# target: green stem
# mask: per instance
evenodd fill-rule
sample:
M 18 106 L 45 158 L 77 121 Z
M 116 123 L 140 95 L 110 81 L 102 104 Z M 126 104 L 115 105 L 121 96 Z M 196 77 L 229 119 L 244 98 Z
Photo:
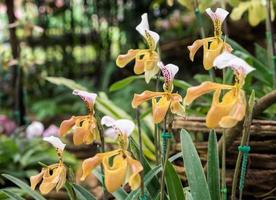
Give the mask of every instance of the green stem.
M 95 114 L 96 122 L 97 120 L 97 125 L 99 132 L 99 134 L 101 142 L 101 153 L 104 153 L 105 151 L 105 145 L 104 130 L 100 122 L 100 119 L 98 115 L 96 114 Z M 101 164 L 102 179 L 103 191 L 103 200 L 107 199 L 106 198 L 106 191 L 105 184 L 104 169 L 103 165 Z M 96 113 L 96 109 L 95 112 Z
M 252 120 L 253 109 L 255 104 L 255 94 L 254 90 L 253 90 L 250 96 L 249 101 L 247 108 L 245 120 L 243 126 L 243 132 L 241 140 L 240 146 L 243 146 L 248 145 L 249 141 L 250 133 L 250 127 Z M 238 177 L 240 172 L 240 168 L 242 159 L 242 153 L 243 152 L 239 151 L 238 156 L 236 163 L 233 180 L 232 184 L 231 199 L 231 200 L 235 200 L 236 198 L 236 190 L 238 182 Z M 243 192 L 240 192 L 240 196 L 241 194 Z
M 272 76 L 273 82 L 273 87 L 275 90 L 276 86 L 276 61 L 275 63 L 276 57 L 275 59 L 276 54 L 276 50 L 274 44 L 273 32 L 272 15 L 271 7 L 272 3 L 271 0 L 267 0 L 266 2 L 267 8 L 266 26 L 266 29 L 267 47 L 269 66 L 270 64 L 273 74 L 272 72 L 273 78 Z
M 159 131 L 158 125 L 155 124 L 154 129 L 154 137 L 155 153 L 156 161 L 156 165 L 159 165 L 160 163 L 159 154 L 160 156 L 159 152 L 160 148 L 160 140 L 158 132 L 159 132 L 158 129 Z M 156 82 L 155 91 L 157 92 L 159 91 L 159 87 L 160 79 L 161 72 L 159 72 L 156 77 Z
M 221 178 L 221 198 L 222 200 L 226 200 L 227 199 L 227 195 L 226 178 L 226 158 L 225 160 L 226 156 L 226 141 L 225 143 L 226 135 L 226 131 L 227 130 L 223 129 L 222 137 L 223 137 L 222 155 L 222 161 Z
M 167 146 L 167 139 L 163 137 L 162 137 L 163 139 L 162 143 L 163 141 L 162 148 L 163 146 L 162 153 L 162 167 L 161 184 L 161 191 L 160 200 L 164 200 L 165 194 L 165 185 L 164 180 L 165 168 L 166 152 L 167 149 L 163 149 Z M 166 133 L 167 121 L 167 115 L 166 113 L 164 120 L 163 130 L 162 134 Z
M 140 111 L 139 106 L 136 110 L 136 117 L 138 130 L 139 144 L 139 155 L 140 159 L 139 157 L 141 163 L 143 163 L 143 155 L 142 138 L 141 128 L 140 117 Z M 143 170 L 140 174 L 141 180 L 141 195 L 143 199 L 144 196 L 144 172 Z

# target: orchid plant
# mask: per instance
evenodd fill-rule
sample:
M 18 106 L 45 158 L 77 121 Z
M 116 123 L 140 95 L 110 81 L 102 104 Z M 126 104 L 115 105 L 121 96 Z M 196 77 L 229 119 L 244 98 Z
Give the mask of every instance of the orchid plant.
M 188 48 L 190 52 L 190 59 L 193 60 L 195 54 L 202 45 L 203 47 L 203 66 L 206 70 L 230 68 L 234 73 L 233 84 L 220 83 L 209 81 L 202 82 L 199 86 L 193 86 L 187 89 L 184 99 L 174 88 L 174 79 L 180 68 L 173 64 L 164 65 L 156 49 L 159 39 L 159 35 L 149 29 L 147 14 L 143 14 L 141 23 L 135 28 L 144 38 L 148 46 L 148 49 L 130 49 L 127 54 L 118 56 L 116 63 L 120 68 L 125 67 L 130 61 L 135 60 L 134 70 L 135 74 L 145 74 L 145 79 L 147 83 L 161 71 L 163 83 L 163 91 L 152 91 L 146 90 L 139 94 L 134 94 L 131 106 L 136 109 L 144 103 L 151 100 L 153 123 L 158 124 L 164 121 L 163 141 L 162 146 L 164 151 L 158 153 L 162 154 L 162 163 L 157 163 L 157 171 L 161 166 L 162 174 L 160 180 L 161 187 L 160 191 L 160 199 L 165 199 L 165 193 L 168 192 L 170 199 L 184 199 L 182 184 L 176 174 L 169 160 L 169 140 L 173 135 L 166 121 L 167 114 L 176 115 L 187 117 L 185 108 L 202 95 L 213 92 L 213 99 L 209 110 L 206 116 L 206 126 L 211 129 L 220 128 L 226 129 L 234 127 L 238 122 L 245 118 L 247 105 L 246 96 L 243 86 L 247 75 L 254 70 L 248 63 L 231 53 L 232 47 L 222 39 L 222 24 L 229 12 L 219 7 L 214 13 L 209 7 L 206 12 L 212 19 L 214 26 L 214 36 L 197 40 Z M 129 147 L 129 141 L 133 132 L 138 130 L 139 138 L 142 136 L 139 111 L 137 115 L 137 127 L 130 119 L 114 119 L 109 116 L 105 116 L 98 121 L 95 105 L 97 94 L 79 90 L 74 90 L 72 95 L 77 95 L 83 100 L 89 113 L 83 116 L 73 116 L 60 124 L 60 137 L 73 133 L 73 143 L 76 145 L 92 143 L 100 138 L 104 148 L 104 137 L 110 138 L 118 144 L 114 150 L 105 151 L 103 147 L 101 152 L 93 155 L 82 162 L 82 176 L 80 180 L 84 181 L 98 165 L 102 167 L 103 183 L 107 191 L 114 194 L 127 183 L 132 191 L 126 199 L 137 199 L 133 196 L 139 194 L 141 199 L 147 199 L 147 194 L 152 192 L 145 188 L 150 181 L 144 181 L 144 172 L 150 168 L 149 164 L 145 165 L 142 140 L 139 140 L 139 160 Z M 184 163 L 190 189 L 186 194 L 191 194 L 193 199 L 204 199 L 209 200 L 214 199 L 214 191 L 209 191 L 200 161 L 189 134 L 181 131 L 181 139 Z M 63 162 L 63 153 L 65 146 L 58 137 L 51 136 L 43 139 L 56 147 L 59 159 L 57 164 L 43 167 L 40 173 L 30 178 L 32 190 L 41 182 L 39 189 L 42 194 L 47 194 L 55 188 L 59 190 L 63 187 L 66 181 L 67 168 Z M 146 177 L 155 177 L 159 173 L 149 171 Z M 174 188 L 178 188 L 179 195 L 178 197 L 168 184 L 172 184 Z M 219 185 L 215 189 L 215 193 L 220 193 Z M 160 142 L 158 133 L 155 140 Z M 160 151 L 157 144 L 156 151 Z M 190 175 L 195 173 L 197 177 Z M 107 128 L 104 132 L 103 126 Z M 159 194 L 150 194 L 154 196 Z

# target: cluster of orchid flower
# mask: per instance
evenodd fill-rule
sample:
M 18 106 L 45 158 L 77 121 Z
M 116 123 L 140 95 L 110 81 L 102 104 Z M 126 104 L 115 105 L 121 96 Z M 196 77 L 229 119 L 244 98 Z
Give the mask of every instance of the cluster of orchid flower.
M 244 117 L 246 108 L 246 102 L 245 93 L 242 88 L 245 81 L 246 75 L 254 69 L 241 59 L 230 53 L 232 49 L 231 46 L 221 39 L 222 32 L 221 30 L 222 24 L 228 13 L 225 9 L 218 8 L 215 13 L 210 9 L 205 10 L 211 18 L 214 25 L 214 36 L 195 41 L 189 48 L 191 61 L 195 54 L 202 45 L 204 51 L 203 60 L 203 67 L 208 70 L 215 66 L 220 69 L 230 67 L 235 72 L 235 81 L 233 85 L 222 84 L 208 81 L 204 82 L 200 85 L 189 88 L 184 99 L 177 93 L 173 93 L 174 88 L 173 83 L 174 77 L 179 69 L 176 65 L 170 64 L 164 65 L 160 60 L 160 56 L 156 51 L 159 35 L 149 29 L 147 14 L 143 14 L 141 23 L 135 28 L 145 39 L 148 45 L 148 49 L 143 49 L 129 50 L 127 54 L 118 56 L 116 63 L 120 68 L 124 67 L 130 62 L 135 59 L 134 73 L 139 74 L 145 73 L 145 79 L 147 83 L 161 70 L 164 79 L 163 92 L 157 91 L 145 91 L 140 94 L 135 94 L 132 103 L 132 107 L 136 108 L 146 101 L 152 100 L 152 111 L 154 124 L 157 124 L 163 121 L 168 112 L 179 115 L 185 116 L 185 107 L 189 105 L 200 96 L 214 91 L 212 104 L 206 118 L 206 126 L 210 128 L 231 128 Z M 114 139 L 118 142 L 118 148 L 111 151 L 99 153 L 94 156 L 83 161 L 82 166 L 83 173 L 81 179 L 84 180 L 98 165 L 102 164 L 104 172 L 106 190 L 113 192 L 126 183 L 128 183 L 132 190 L 139 188 L 141 181 L 140 172 L 143 171 L 143 167 L 139 161 L 133 159 L 132 155 L 128 150 L 128 138 L 135 128 L 135 124 L 131 121 L 127 119 L 116 120 L 108 116 L 104 116 L 101 120 L 101 124 L 109 128 L 103 134 Z M 75 145 L 86 144 L 90 144 L 100 137 L 99 124 L 95 116 L 95 111 L 94 107 L 97 95 L 93 93 L 89 93 L 84 91 L 74 90 L 73 94 L 81 97 L 86 104 L 88 110 L 88 114 L 84 116 L 73 116 L 69 119 L 62 122 L 60 126 L 60 136 L 65 136 L 68 132 L 73 132 L 73 141 Z M 66 180 L 66 169 L 62 158 L 65 145 L 56 137 L 52 136 L 43 139 L 53 144 L 56 147 L 59 158 L 59 163 L 43 168 L 39 174 L 30 178 L 31 182 L 31 187 L 34 189 L 38 183 L 42 181 L 39 189 L 44 195 L 54 189 L 59 190 L 64 184 Z M 223 96 L 221 100 L 222 90 L 228 90 Z

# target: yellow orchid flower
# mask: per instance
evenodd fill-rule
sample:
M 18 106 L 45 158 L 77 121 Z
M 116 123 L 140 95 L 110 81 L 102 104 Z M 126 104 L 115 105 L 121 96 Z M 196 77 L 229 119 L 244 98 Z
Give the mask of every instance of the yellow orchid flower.
M 225 10 L 221 8 L 217 8 L 215 12 L 214 12 L 209 8 L 205 10 L 209 16 L 210 16 L 213 22 L 214 26 L 214 37 L 210 37 L 197 40 L 190 46 L 187 46 L 190 52 L 189 56 L 193 62 L 195 53 L 203 46 L 203 65 L 206 70 L 212 69 L 213 65 L 214 59 L 224 51 L 232 52 L 232 47 L 221 39 L 222 32 L 221 30 L 223 21 L 224 21 L 228 14 L 229 13 Z
M 67 134 L 70 129 L 73 129 L 73 141 L 75 145 L 85 144 L 89 144 L 91 143 L 99 137 L 99 132 L 96 119 L 94 116 L 94 105 L 97 95 L 97 94 L 78 90 L 74 90 L 72 94 L 80 96 L 85 103 L 89 111 L 88 115 L 82 116 L 73 116 L 69 119 L 62 122 L 60 126 L 60 130 L 59 132 L 60 136 L 63 136 Z
M 132 121 L 124 119 L 119 120 L 115 120 L 110 117 L 106 116 L 102 118 L 101 123 L 108 127 L 112 127 L 105 132 L 106 136 L 118 139 L 119 148 L 115 150 L 103 153 L 97 153 L 94 157 L 86 159 L 82 164 L 83 176 L 82 174 L 81 180 L 84 180 L 91 172 L 94 168 L 101 164 L 103 165 L 104 170 L 105 184 L 107 191 L 111 192 L 111 193 L 115 191 L 126 183 L 128 183 L 132 190 L 136 190 L 140 186 L 141 182 L 140 173 L 143 169 L 143 167 L 140 162 L 136 160 L 131 157 L 131 153 L 127 151 L 128 145 L 128 137 L 133 131 L 135 127 L 134 123 Z M 109 162 L 113 160 L 112 164 Z
M 148 49 L 131 49 L 126 53 L 128 54 L 119 55 L 116 60 L 116 65 L 121 68 L 125 67 L 128 63 L 135 59 L 135 61 L 134 70 L 135 74 L 140 74 L 145 73 L 145 79 L 148 84 L 152 77 L 156 75 L 159 71 L 159 67 L 157 65 L 160 59 L 158 54 L 156 51 L 156 46 L 159 40 L 159 36 L 157 33 L 150 30 L 149 27 L 147 14 L 146 13 L 141 16 L 142 20 L 140 24 L 136 27 L 136 29 L 145 39 L 148 45 Z
M 173 80 L 175 75 L 178 71 L 178 67 L 176 65 L 170 64 L 164 66 L 160 61 L 159 65 L 164 77 L 164 84 L 163 86 L 164 92 L 160 92 L 144 91 L 143 93 L 139 94 L 135 94 L 133 99 L 132 102 L 132 108 L 136 108 L 140 105 L 146 101 L 151 100 L 152 100 L 152 105 L 153 117 L 154 123 L 160 123 L 165 117 L 170 107 L 171 112 L 180 115 L 184 115 L 185 113 L 184 109 L 181 104 L 182 100 L 182 96 L 176 93 L 172 93 L 173 89 Z M 159 98 L 158 102 L 157 98 Z
M 52 136 L 49 137 L 45 137 L 44 140 L 52 144 L 56 148 L 59 158 L 59 163 L 53 164 L 49 166 L 42 168 L 41 172 L 38 174 L 30 177 L 31 188 L 34 190 L 39 183 L 41 182 L 39 189 L 42 194 L 47 194 L 53 190 L 55 187 L 58 192 L 64 185 L 66 181 L 66 174 L 67 170 L 64 164 L 62 159 L 63 153 L 64 147 L 65 149 L 65 144 L 62 143 L 59 138 Z
M 246 100 L 245 93 L 242 89 L 246 75 L 255 69 L 250 66 L 243 60 L 229 53 L 225 52 L 217 57 L 214 62 L 214 66 L 218 67 L 220 69 L 227 67 L 231 67 L 234 71 L 236 75 L 236 84 L 232 85 L 221 84 L 207 81 L 198 86 L 190 87 L 187 91 L 184 101 L 184 106 L 190 105 L 194 100 L 203 95 L 207 93 L 214 92 L 213 96 L 213 100 L 210 108 L 206 117 L 206 126 L 210 128 L 215 128 L 219 127 L 226 128 L 230 128 L 236 125 L 240 121 L 242 120 L 245 114 L 246 106 Z M 221 90 L 228 90 L 221 99 Z
M 261 21 L 265 20 L 267 16 L 266 12 L 266 5 L 267 1 L 265 0 L 250 0 L 252 1 L 240 2 L 238 5 L 238 6 L 233 9 L 232 12 L 230 16 L 232 20 L 240 20 L 243 14 L 247 11 L 248 11 L 248 20 L 250 25 L 253 26 L 257 26 Z M 273 20 L 275 16 L 272 0 L 271 2 L 272 6 L 271 7 L 272 15 Z

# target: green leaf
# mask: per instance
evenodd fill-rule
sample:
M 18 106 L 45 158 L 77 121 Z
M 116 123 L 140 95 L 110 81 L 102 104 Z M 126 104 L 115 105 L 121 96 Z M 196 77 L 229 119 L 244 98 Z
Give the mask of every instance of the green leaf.
M 218 147 L 217 144 L 217 138 L 216 134 L 214 130 L 211 130 L 209 134 L 208 146 L 208 150 L 207 175 L 207 180 L 212 200 L 219 200 L 220 198 L 220 181 L 219 172 L 220 174 L 219 165 Z
M 23 200 L 25 199 L 20 196 L 8 190 L 1 190 L 1 192 L 2 192 L 10 198 L 10 200 Z
M 18 186 L 25 192 L 35 199 L 36 200 L 47 200 L 44 197 L 37 192 L 31 189 L 29 185 L 28 185 L 22 181 L 10 175 L 6 174 L 2 174 L 2 176 L 9 180 Z
M 96 198 L 88 191 L 83 187 L 79 185 L 73 184 L 72 185 L 72 186 L 76 194 L 78 200 L 96 200 Z
M 46 80 L 54 84 L 58 85 L 62 85 L 67 87 L 73 90 L 75 89 L 82 90 L 88 91 L 86 90 L 88 89 L 83 86 L 70 79 L 69 79 L 62 77 L 45 77 Z
M 174 200 L 182 200 L 186 198 L 184 196 L 182 184 L 180 179 L 172 164 L 168 161 L 166 164 L 165 173 L 165 177 L 167 189 L 168 191 L 169 199 Z
M 110 86 L 109 91 L 112 92 L 116 91 L 125 87 L 132 83 L 133 81 L 141 78 L 144 78 L 143 74 L 142 76 L 130 76 L 114 83 Z
M 157 196 L 160 190 L 160 184 L 157 177 L 155 176 L 150 182 L 147 187 L 147 189 L 149 193 L 153 200 L 154 199 L 157 197 Z M 131 138 L 131 143 L 130 143 L 132 148 L 131 148 L 136 158 L 139 158 L 139 150 L 138 145 L 132 137 Z M 144 174 L 146 174 L 150 171 L 152 170 L 152 169 L 149 163 L 146 158 L 145 158 L 143 154 L 142 155 L 143 159 L 141 163 L 143 166 L 144 170 Z
M 76 198 L 76 197 L 75 193 L 73 189 L 73 185 L 67 181 L 66 182 L 64 186 L 67 192 L 68 196 L 70 200 L 75 200 Z
M 182 129 L 180 134 L 181 138 L 181 146 L 186 174 L 188 181 L 189 186 L 194 200 L 211 200 L 211 199 L 208 187 L 204 173 L 201 163 L 200 159 L 197 152 L 190 135 L 189 134 L 185 129 Z

